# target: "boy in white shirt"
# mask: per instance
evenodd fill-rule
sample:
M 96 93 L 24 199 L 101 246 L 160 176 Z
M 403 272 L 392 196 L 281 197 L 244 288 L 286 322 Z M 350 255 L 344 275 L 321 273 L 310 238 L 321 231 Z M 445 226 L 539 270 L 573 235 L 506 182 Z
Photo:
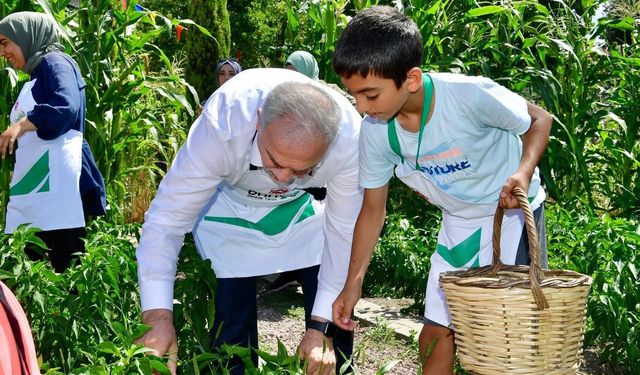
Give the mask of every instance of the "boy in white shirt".
M 545 196 L 536 166 L 546 147 L 552 120 L 547 112 L 487 78 L 440 73 L 423 73 L 420 68 L 423 62 L 421 33 L 414 22 L 392 7 L 377 6 L 360 11 L 349 23 L 337 42 L 333 58 L 334 69 L 357 102 L 358 111 L 366 113 L 360 133 L 360 185 L 365 188 L 363 204 L 355 228 L 349 272 L 345 287 L 332 306 L 334 322 L 341 328 L 354 329 L 355 323 L 350 319 L 353 308 L 360 296 L 362 283 L 371 255 L 383 226 L 389 181 L 393 174 L 443 212 L 436 250 L 431 258 L 431 267 L 427 284 L 424 327 L 420 335 L 420 349 L 424 374 L 452 374 L 455 355 L 454 334 L 444 294 L 438 283 L 439 273 L 490 264 L 493 217 L 497 203 L 504 208 L 517 208 L 517 202 L 512 194 L 513 187 L 519 186 L 528 194 L 540 231 L 544 231 L 543 206 Z M 502 261 L 506 264 L 525 263 L 527 250 L 527 240 L 523 233 L 523 218 L 520 210 L 506 210 L 502 228 Z M 423 358 L 428 346 L 437 339 L 434 350 L 428 359 Z M 544 248 L 545 235 L 540 232 L 540 238 Z

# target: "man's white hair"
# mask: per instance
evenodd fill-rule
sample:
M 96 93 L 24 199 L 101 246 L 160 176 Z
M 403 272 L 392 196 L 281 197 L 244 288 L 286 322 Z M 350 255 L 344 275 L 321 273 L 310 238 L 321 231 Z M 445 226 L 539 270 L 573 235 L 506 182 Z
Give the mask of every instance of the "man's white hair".
M 260 115 L 260 129 L 264 130 L 275 121 L 285 119 L 291 126 L 283 131 L 283 136 L 294 142 L 307 142 L 311 139 L 321 139 L 325 141 L 327 147 L 334 141 L 338 134 L 340 126 L 340 109 L 334 99 L 322 89 L 310 83 L 294 82 L 285 82 L 274 87 L 268 94 Z

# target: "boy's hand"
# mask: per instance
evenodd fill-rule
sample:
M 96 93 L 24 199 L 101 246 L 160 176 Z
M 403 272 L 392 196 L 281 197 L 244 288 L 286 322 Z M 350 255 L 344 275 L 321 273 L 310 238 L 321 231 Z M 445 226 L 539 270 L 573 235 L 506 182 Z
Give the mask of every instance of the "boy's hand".
M 506 183 L 503 187 L 500 193 L 499 204 L 503 209 L 518 208 L 519 206 L 518 202 L 516 198 L 513 194 L 513 188 L 517 186 L 521 188 L 526 192 L 528 192 L 529 183 L 531 179 L 531 176 L 527 176 L 526 173 L 520 172 L 516 172 L 515 174 L 509 177 Z
M 351 285 L 345 284 L 345 286 L 332 305 L 332 313 L 333 321 L 339 328 L 350 331 L 355 331 L 356 323 L 351 318 L 354 308 L 361 296 L 361 287 L 356 285 Z

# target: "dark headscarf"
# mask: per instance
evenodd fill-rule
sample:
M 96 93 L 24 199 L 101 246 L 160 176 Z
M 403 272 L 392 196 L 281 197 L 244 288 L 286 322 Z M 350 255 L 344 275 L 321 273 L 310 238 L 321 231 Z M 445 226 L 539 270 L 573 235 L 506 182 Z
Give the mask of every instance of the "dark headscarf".
M 235 73 L 236 74 L 240 73 L 242 70 L 241 66 L 236 59 L 232 58 L 228 59 L 223 59 L 219 61 L 216 67 L 215 73 L 216 81 L 219 85 L 218 78 L 218 76 L 223 65 L 228 64 L 230 65 Z
M 37 67 L 46 53 L 53 51 L 64 51 L 64 47 L 59 43 L 60 37 L 55 20 L 46 14 L 34 12 L 17 12 L 9 15 L 0 21 L 0 33 L 19 46 L 26 61 L 23 71 L 29 74 Z

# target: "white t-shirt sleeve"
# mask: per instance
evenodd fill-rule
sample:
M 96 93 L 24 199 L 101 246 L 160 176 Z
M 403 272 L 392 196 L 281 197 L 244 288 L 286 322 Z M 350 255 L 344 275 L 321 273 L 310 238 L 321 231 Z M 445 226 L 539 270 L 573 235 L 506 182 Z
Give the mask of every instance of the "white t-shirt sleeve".
M 400 158 L 394 154 L 389 145 L 387 126 L 383 123 L 374 121 L 369 118 L 365 118 L 362 125 L 359 142 L 360 154 L 360 187 L 372 189 L 384 186 L 392 177 L 395 166 L 400 163 Z
M 222 177 L 229 173 L 231 165 L 226 155 L 225 144 L 217 139 L 214 128 L 205 116 L 200 116 L 191 129 L 185 143 L 181 148 L 168 172 L 161 182 L 156 195 L 145 215 L 145 221 L 137 250 L 138 274 L 141 292 L 142 311 L 158 308 L 173 309 L 173 288 L 177 265 L 178 256 L 186 233 L 191 231 L 200 212 L 213 195 Z
M 475 104 L 474 116 L 484 125 L 490 127 L 494 127 L 510 131 L 518 135 L 525 133 L 529 129 L 531 122 L 531 118 L 528 113 L 526 100 L 517 94 L 500 85 L 488 78 L 482 77 L 478 77 L 478 83 L 476 86 L 474 102 Z
M 339 151 L 339 159 L 343 164 L 335 166 L 340 171 L 327 182 L 327 193 L 323 229 L 325 233 L 325 246 L 323 251 L 318 279 L 318 286 L 312 314 L 332 321 L 332 305 L 344 286 L 348 271 L 353 233 L 356 219 L 362 205 L 363 192 L 358 185 L 359 168 L 358 163 L 358 140 L 357 133 L 352 130 L 349 141 L 344 144 Z M 353 107 L 349 104 L 348 119 L 342 126 L 354 127 L 358 125 L 361 119 Z

